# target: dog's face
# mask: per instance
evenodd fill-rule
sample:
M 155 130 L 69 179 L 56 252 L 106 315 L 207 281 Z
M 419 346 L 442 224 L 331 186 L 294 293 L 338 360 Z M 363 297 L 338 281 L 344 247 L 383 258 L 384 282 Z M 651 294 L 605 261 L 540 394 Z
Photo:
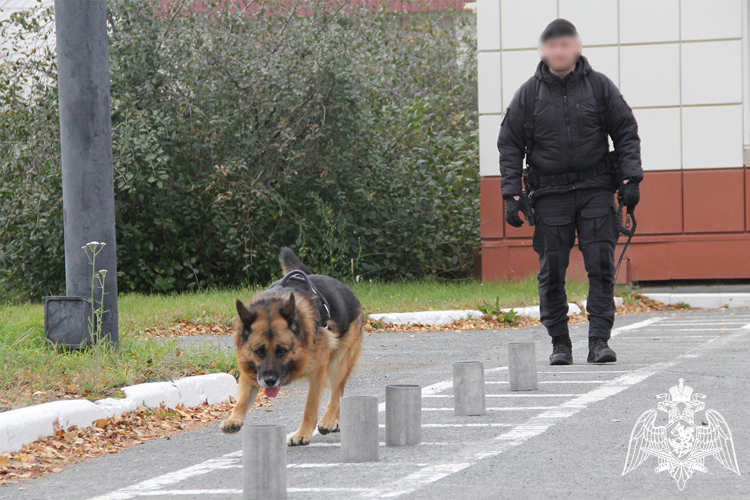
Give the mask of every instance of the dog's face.
M 279 387 L 299 363 L 304 362 L 305 351 L 301 348 L 299 340 L 299 328 L 295 320 L 296 315 L 295 298 L 292 293 L 277 297 L 263 298 L 246 306 L 240 300 L 236 303 L 239 319 L 236 343 L 238 361 L 246 373 L 254 372 L 258 383 L 262 387 L 267 388 L 266 393 L 277 393 L 269 389 Z

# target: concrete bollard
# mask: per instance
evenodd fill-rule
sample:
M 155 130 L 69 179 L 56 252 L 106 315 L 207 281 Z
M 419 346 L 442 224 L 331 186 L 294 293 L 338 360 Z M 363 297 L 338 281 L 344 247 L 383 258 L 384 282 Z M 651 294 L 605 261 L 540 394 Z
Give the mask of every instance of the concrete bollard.
M 421 443 L 421 387 L 417 385 L 388 385 L 386 389 L 386 446 L 412 446 Z
M 521 343 L 508 343 L 508 366 L 510 391 L 529 391 L 538 389 L 536 361 L 535 354 L 535 344 L 532 342 L 525 342 Z
M 287 451 L 285 425 L 246 425 L 243 430 L 243 500 L 258 500 L 287 499 L 286 455 Z
M 486 414 L 485 395 L 484 369 L 482 363 L 477 361 L 453 362 L 454 411 L 456 415 L 482 415 Z
M 378 416 L 378 403 L 376 397 L 364 396 L 340 397 L 340 416 L 341 450 L 342 462 L 374 462 L 379 461 Z

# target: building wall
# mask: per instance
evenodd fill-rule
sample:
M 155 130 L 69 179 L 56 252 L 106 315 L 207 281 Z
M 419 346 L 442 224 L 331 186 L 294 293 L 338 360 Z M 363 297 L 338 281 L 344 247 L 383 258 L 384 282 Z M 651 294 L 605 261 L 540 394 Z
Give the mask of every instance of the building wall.
M 505 279 L 536 272 L 536 255 L 530 247 L 531 228 L 514 229 L 504 223 L 496 142 L 503 114 L 518 87 L 532 75 L 539 60 L 537 40 L 544 27 L 556 17 L 565 17 L 576 25 L 584 42 L 584 53 L 595 69 L 608 75 L 618 86 L 638 119 L 645 179 L 641 186 L 642 200 L 636 211 L 639 225 L 620 278 L 639 280 L 750 278 L 750 174 L 745 166 L 750 158 L 750 86 L 748 82 L 748 0 L 477 0 L 481 198 L 482 272 L 483 279 Z M 581 254 L 575 250 L 570 274 L 584 275 Z

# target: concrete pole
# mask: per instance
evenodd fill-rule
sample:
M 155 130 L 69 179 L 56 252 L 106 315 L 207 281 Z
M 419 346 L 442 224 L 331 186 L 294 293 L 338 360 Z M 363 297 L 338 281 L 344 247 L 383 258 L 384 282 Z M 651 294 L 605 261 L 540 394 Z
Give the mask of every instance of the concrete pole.
M 81 247 L 91 241 L 103 242 L 107 245 L 97 257 L 96 270 L 106 269 L 104 310 L 101 333 L 115 344 L 119 341 L 117 294 L 117 279 L 111 121 L 110 112 L 110 88 L 105 0 L 55 0 L 61 150 L 66 273 L 66 292 L 68 296 L 91 297 L 92 269 Z
M 378 417 L 378 405 L 376 397 L 364 396 L 340 397 L 341 452 L 342 462 L 379 462 Z
M 421 387 L 417 385 L 388 385 L 386 389 L 386 407 L 385 411 L 386 429 L 386 446 L 413 446 L 421 443 Z
M 245 425 L 243 432 L 243 500 L 266 500 L 287 499 L 286 455 L 287 451 L 285 425 Z
M 454 410 L 456 415 L 466 416 L 473 415 L 486 415 L 484 370 L 481 362 L 476 361 L 454 362 L 453 365 Z
M 525 342 L 521 343 L 508 343 L 508 366 L 510 391 L 529 391 L 538 389 L 537 374 L 535 351 L 535 344 L 532 342 Z

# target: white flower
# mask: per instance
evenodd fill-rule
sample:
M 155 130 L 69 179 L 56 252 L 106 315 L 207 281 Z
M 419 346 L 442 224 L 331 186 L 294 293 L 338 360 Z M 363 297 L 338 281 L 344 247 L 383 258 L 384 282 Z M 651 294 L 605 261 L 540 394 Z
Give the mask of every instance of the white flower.
M 88 243 L 85 246 L 91 247 L 96 246 L 98 246 L 100 243 L 96 241 L 92 241 Z
M 101 277 L 105 277 L 108 271 L 107 269 L 102 269 L 97 272 L 103 276 Z

